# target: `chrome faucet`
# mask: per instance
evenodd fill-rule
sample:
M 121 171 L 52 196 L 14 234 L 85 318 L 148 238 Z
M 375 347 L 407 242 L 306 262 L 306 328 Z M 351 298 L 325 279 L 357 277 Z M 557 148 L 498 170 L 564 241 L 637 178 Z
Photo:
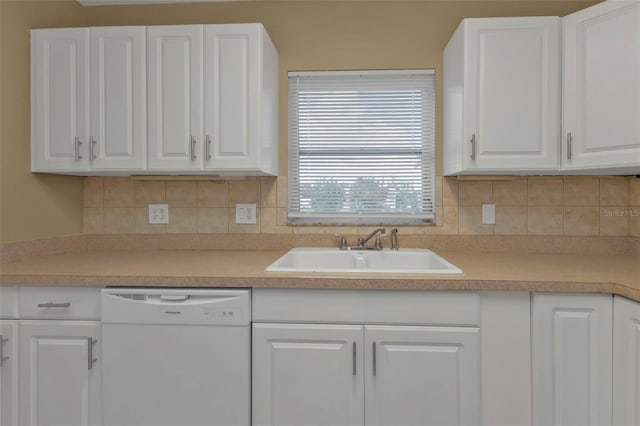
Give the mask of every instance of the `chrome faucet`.
M 367 241 L 368 241 L 377 234 L 380 233 L 380 235 L 376 240 L 375 245 L 375 249 L 381 250 L 382 248 L 381 242 L 380 240 L 380 236 L 385 235 L 386 230 L 384 229 L 386 228 L 378 228 L 373 231 L 367 236 L 363 238 L 361 238 L 361 237 L 357 239 L 357 247 L 360 248 L 364 248 L 365 245 Z

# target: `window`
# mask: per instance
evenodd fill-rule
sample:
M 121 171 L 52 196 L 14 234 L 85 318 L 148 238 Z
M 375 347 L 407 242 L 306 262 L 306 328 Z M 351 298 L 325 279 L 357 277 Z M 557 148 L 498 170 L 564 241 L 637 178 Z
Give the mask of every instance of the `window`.
M 434 74 L 432 70 L 413 70 L 409 71 L 323 72 L 289 72 L 289 169 L 288 222 L 294 224 L 410 224 L 434 222 Z

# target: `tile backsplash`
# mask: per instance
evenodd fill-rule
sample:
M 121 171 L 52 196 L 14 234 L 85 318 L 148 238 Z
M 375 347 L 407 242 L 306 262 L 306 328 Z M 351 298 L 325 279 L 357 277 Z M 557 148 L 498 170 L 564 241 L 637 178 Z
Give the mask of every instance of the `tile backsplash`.
M 402 227 L 402 234 L 575 235 L 640 236 L 640 179 L 635 177 L 521 177 L 491 180 L 462 180 L 438 177 L 436 184 L 436 226 Z M 88 177 L 84 179 L 84 234 L 239 234 L 243 233 L 288 234 L 328 234 L 332 233 L 359 234 L 367 232 L 372 226 L 355 227 L 317 226 L 286 226 L 287 181 L 286 176 L 274 177 L 251 177 L 229 180 L 138 180 L 131 177 Z M 248 225 L 235 223 L 235 207 L 236 203 L 255 203 L 257 207 L 257 224 Z M 165 203 L 169 205 L 169 224 L 149 224 L 147 205 Z M 481 219 L 482 204 L 496 204 L 496 225 L 483 225 Z

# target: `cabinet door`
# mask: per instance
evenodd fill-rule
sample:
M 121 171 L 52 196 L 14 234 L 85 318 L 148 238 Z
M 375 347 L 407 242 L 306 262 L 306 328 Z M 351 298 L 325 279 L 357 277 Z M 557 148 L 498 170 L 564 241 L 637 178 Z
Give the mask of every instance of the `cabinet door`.
M 482 423 L 480 413 L 479 329 L 473 327 L 371 326 L 365 326 L 365 382 L 366 404 L 365 416 L 368 425 L 400 426 L 405 425 L 478 425 Z
M 507 169 L 516 171 L 539 170 L 556 170 L 558 166 L 558 154 L 560 99 L 560 32 L 558 17 L 471 19 L 466 21 L 464 110 L 463 159 L 469 169 L 475 170 L 498 171 Z
M 533 417 L 533 425 L 601 425 L 611 425 L 612 383 L 612 295 L 546 294 L 533 294 L 532 321 Z
M 230 24 L 226 25 L 207 25 L 204 30 L 205 42 L 205 141 L 207 145 L 205 167 L 217 169 L 256 169 L 259 165 L 260 109 L 261 105 L 260 92 L 261 46 L 262 26 L 254 24 Z
M 87 170 L 89 166 L 88 140 L 89 77 L 89 38 L 87 29 L 79 28 L 59 29 L 31 30 L 31 85 L 32 89 L 31 102 L 31 127 L 32 171 L 78 171 Z
M 23 425 L 61 426 L 96 425 L 101 424 L 101 361 L 98 356 L 100 352 L 100 327 L 98 322 L 66 321 L 20 321 L 20 345 L 19 349 L 20 361 L 20 418 Z
M 314 425 L 319 426 L 364 425 L 364 414 L 362 354 L 363 326 L 341 325 L 253 324 L 253 425 L 292 426 Z
M 97 170 L 143 170 L 145 166 L 146 131 L 145 50 L 145 27 L 95 27 L 90 29 L 91 57 L 91 136 L 89 148 L 91 168 Z
M 187 25 L 185 26 L 155 26 L 147 28 L 148 44 L 149 120 L 149 169 L 154 170 L 185 170 L 202 168 L 203 159 L 202 121 L 203 109 L 203 73 L 202 69 L 203 55 L 203 27 L 199 25 Z
M 15 320 L 0 320 L 0 426 L 18 426 L 18 346 L 16 341 L 18 337 L 18 322 Z
M 613 361 L 613 425 L 618 426 L 640 426 L 640 303 L 629 300 L 615 295 L 614 302 Z
M 563 127 L 562 164 L 564 169 L 624 168 L 630 173 L 640 173 L 640 81 L 640 0 L 625 1 L 607 1 L 567 16 L 563 18 L 564 47 L 563 110 Z

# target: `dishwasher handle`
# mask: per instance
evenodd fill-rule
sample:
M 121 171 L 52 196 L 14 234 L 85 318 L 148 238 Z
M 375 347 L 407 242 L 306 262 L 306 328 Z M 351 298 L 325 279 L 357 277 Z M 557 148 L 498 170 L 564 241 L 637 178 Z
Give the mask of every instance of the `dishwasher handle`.
M 188 295 L 168 295 L 164 294 L 166 295 L 160 295 L 160 299 L 161 301 L 174 302 L 180 302 L 188 300 L 191 297 Z

